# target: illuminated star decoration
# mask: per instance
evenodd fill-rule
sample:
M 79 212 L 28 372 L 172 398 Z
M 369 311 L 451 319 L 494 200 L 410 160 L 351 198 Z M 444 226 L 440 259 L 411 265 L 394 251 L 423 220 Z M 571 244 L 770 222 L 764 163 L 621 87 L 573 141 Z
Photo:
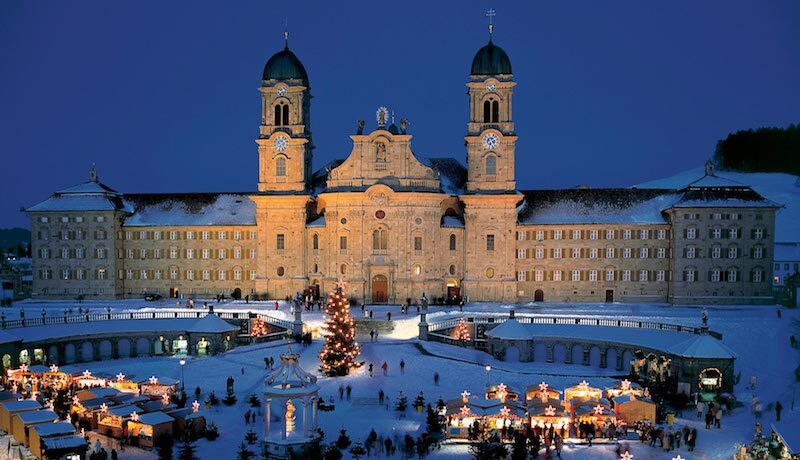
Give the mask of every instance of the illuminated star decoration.
M 578 384 L 578 388 L 579 387 L 583 389 L 588 389 L 589 385 L 589 383 L 585 380 L 584 380 Z
M 684 458 L 679 455 L 677 457 L 673 457 L 672 460 L 685 460 Z
M 462 416 L 466 416 L 470 414 L 470 410 L 469 406 L 465 405 L 460 408 L 460 413 Z
M 630 390 L 631 386 L 631 382 L 627 379 L 621 381 L 621 388 L 624 390 Z
M 162 402 L 165 406 L 169 404 L 169 394 L 167 393 L 163 393 L 161 398 L 162 400 Z
M 58 372 L 59 367 L 56 365 L 54 364 L 50 366 L 50 372 L 54 373 Z
M 507 392 L 507 387 L 505 384 L 501 383 L 497 386 L 497 397 L 503 401 L 506 397 L 508 393 Z
M 91 373 L 92 374 L 87 368 L 82 374 L 84 378 L 88 378 L 91 377 Z
M 23 372 L 27 372 L 29 368 L 27 364 L 28 363 L 22 363 L 20 366 L 20 370 Z
M 555 416 L 556 412 L 556 409 L 551 405 L 549 405 L 549 406 L 545 408 L 545 415 L 548 416 Z
M 121 372 L 116 375 L 116 378 L 119 383 L 120 382 L 124 381 L 125 377 L 125 375 Z
M 549 386 L 547 383 L 543 382 L 542 381 L 539 385 L 539 388 L 540 392 L 547 392 Z
M 621 456 L 621 460 L 631 460 L 633 459 L 633 455 L 628 452 L 624 452 Z
M 106 413 L 108 410 L 108 405 L 106 403 L 102 403 L 100 407 L 101 412 Z
M 501 416 L 504 418 L 508 418 L 508 415 L 509 417 L 511 411 L 505 406 L 504 405 L 500 411 Z
M 599 404 L 593 408 L 595 415 L 602 415 L 604 412 L 604 408 Z
M 153 376 L 152 375 L 149 379 L 149 383 L 153 385 L 157 384 L 158 382 L 158 381 L 157 377 Z
M 76 394 L 72 399 L 72 403 L 77 405 L 78 404 L 80 403 L 80 400 Z
M 133 411 L 130 415 L 132 421 L 138 421 L 139 419 L 139 414 L 135 411 Z
M 462 399 L 465 402 L 467 402 L 471 394 L 466 390 L 463 390 L 465 391 L 461 393 Z
M 199 412 L 200 405 L 198 401 L 196 400 L 194 400 L 192 404 L 192 412 L 195 413 Z

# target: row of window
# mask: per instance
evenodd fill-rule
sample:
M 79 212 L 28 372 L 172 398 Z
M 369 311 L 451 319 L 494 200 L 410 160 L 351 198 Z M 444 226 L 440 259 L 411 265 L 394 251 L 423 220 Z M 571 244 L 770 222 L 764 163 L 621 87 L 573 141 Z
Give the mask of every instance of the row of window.
M 541 270 L 517 271 L 517 281 L 534 281 L 538 282 L 551 281 L 587 281 L 594 282 L 602 280 L 607 282 L 618 281 L 634 281 L 643 282 L 652 281 L 661 282 L 666 281 L 666 270 L 638 270 L 640 271 L 607 269 L 605 270 Z
M 518 231 L 518 240 L 522 241 L 529 240 L 541 241 L 548 240 L 561 240 L 565 239 L 580 240 L 597 240 L 603 238 L 607 240 L 622 239 L 628 240 L 633 239 L 656 239 L 663 240 L 667 238 L 667 231 L 664 229 L 638 229 L 640 230 L 627 229 L 617 230 L 613 229 L 601 230 L 597 229 L 585 230 L 579 230 L 522 230 Z
M 181 239 L 190 240 L 210 240 L 214 239 L 219 240 L 226 240 L 231 239 L 235 241 L 241 241 L 245 233 L 239 230 L 230 231 L 226 230 L 180 231 L 175 230 L 169 231 L 148 231 L 142 230 L 140 231 L 131 231 L 119 232 L 118 238 L 128 240 L 177 240 Z M 257 230 L 251 230 L 246 233 L 249 240 L 257 240 Z
M 645 247 L 636 249 L 630 248 L 574 248 L 570 249 L 564 248 L 551 248 L 538 247 L 534 248 L 523 248 L 517 250 L 517 259 L 544 259 L 549 258 L 556 259 L 560 259 L 569 257 L 575 259 L 585 258 L 592 259 L 604 258 L 606 259 L 621 258 L 628 259 L 636 257 L 640 259 L 655 258 L 661 259 L 666 258 L 667 253 L 666 248 L 651 248 Z
M 87 258 L 87 253 L 84 247 L 68 248 L 65 247 L 55 253 L 55 258 L 66 259 L 83 259 Z M 95 259 L 106 259 L 108 252 L 106 248 L 102 247 L 97 247 L 91 252 L 91 256 Z M 49 248 L 44 247 L 38 249 L 37 254 L 40 259 L 51 259 L 51 252 Z
M 742 214 L 738 213 L 709 213 L 707 217 L 711 220 L 742 220 Z M 699 213 L 684 213 L 682 217 L 686 220 L 700 220 L 703 216 Z M 756 220 L 763 220 L 763 213 L 758 213 L 754 215 Z
M 63 223 L 68 223 L 72 222 L 76 223 L 80 223 L 84 222 L 84 216 L 62 216 L 57 220 Z M 47 223 L 51 222 L 50 216 L 40 216 L 37 220 L 41 223 Z M 94 216 L 94 222 L 102 223 L 106 221 L 106 217 L 101 215 L 97 216 Z
M 72 230 L 60 230 L 53 235 L 56 239 L 65 241 L 70 240 L 86 240 L 89 232 L 84 229 L 74 229 Z M 93 240 L 105 240 L 109 237 L 107 231 L 103 229 L 98 229 L 93 232 Z M 37 240 L 42 241 L 49 241 L 51 236 L 50 232 L 46 230 L 37 230 L 36 235 Z
M 377 251 L 383 251 L 388 250 L 388 243 L 389 235 L 388 230 L 382 229 L 373 230 L 372 250 Z M 284 251 L 286 247 L 285 234 L 276 234 L 276 251 Z M 495 251 L 495 234 L 486 234 L 486 251 Z M 413 249 L 418 252 L 423 250 L 423 236 L 414 236 L 413 241 Z M 348 249 L 348 236 L 339 236 L 339 251 L 345 251 Z M 449 250 L 455 251 L 457 247 L 457 238 L 455 234 L 449 235 Z M 319 241 L 318 234 L 312 235 L 312 250 L 319 250 Z
M 231 257 L 234 259 L 242 259 L 244 250 L 240 247 L 235 247 L 231 249 L 220 248 L 218 249 L 201 248 L 203 249 L 172 247 L 167 250 L 163 250 L 159 248 L 150 250 L 146 249 L 134 249 L 118 250 L 118 258 L 133 259 L 160 259 L 164 257 L 171 259 L 202 259 L 206 260 L 213 259 L 218 259 L 222 260 Z M 253 248 L 244 251 L 249 254 L 249 259 L 256 259 L 257 255 L 257 250 Z
M 740 257 L 740 252 L 738 246 L 732 245 L 724 249 L 719 246 L 714 246 L 710 249 L 709 254 L 712 259 L 720 259 L 724 254 L 727 259 L 736 259 Z M 684 257 L 688 259 L 701 258 L 702 256 L 702 249 L 692 246 L 687 246 L 684 250 Z M 763 259 L 765 256 L 765 248 L 762 246 L 753 246 L 750 251 L 750 257 L 753 259 Z
M 719 269 L 712 269 L 707 272 L 707 281 L 712 282 L 734 282 L 741 281 L 741 273 L 739 269 L 735 268 L 730 268 L 725 270 Z M 698 270 L 694 268 L 688 268 L 683 271 L 683 281 L 688 282 L 694 282 L 701 281 Z M 757 268 L 750 271 L 750 282 L 761 282 L 766 280 L 766 271 L 760 268 Z
M 61 280 L 87 280 L 90 272 L 84 268 L 72 268 L 66 267 L 59 270 L 57 274 Z M 108 272 L 106 268 L 102 267 L 92 271 L 91 275 L 93 280 L 106 280 L 108 276 Z M 43 268 L 37 271 L 38 279 L 45 280 L 49 280 L 53 279 L 54 273 L 52 269 L 48 268 Z
M 139 270 L 130 269 L 122 270 L 118 270 L 118 278 L 121 280 L 162 280 L 167 279 L 171 280 L 204 281 L 220 281 L 233 280 L 238 281 L 243 280 L 243 276 L 248 276 L 250 280 L 256 280 L 256 270 L 252 270 L 246 271 L 240 268 L 235 268 L 231 270 L 198 270 L 190 269 L 182 270 L 176 267 L 173 267 L 167 270 L 149 270 L 145 269 Z M 284 267 L 279 267 L 280 271 Z
M 800 270 L 800 264 L 796 263 L 792 263 L 792 268 L 794 272 L 799 272 Z M 783 266 L 783 270 L 785 271 L 789 271 L 790 269 L 790 263 L 784 263 Z M 777 271 L 781 269 L 781 263 L 775 263 L 774 266 L 774 270 Z
M 733 227 L 729 228 L 708 228 L 708 239 L 741 239 L 742 233 L 741 229 L 737 227 Z M 751 228 L 750 235 L 750 239 L 755 240 L 761 240 L 767 237 L 767 234 L 765 229 L 761 227 Z M 683 233 L 685 239 L 698 239 L 699 231 L 696 227 L 689 227 L 684 229 Z

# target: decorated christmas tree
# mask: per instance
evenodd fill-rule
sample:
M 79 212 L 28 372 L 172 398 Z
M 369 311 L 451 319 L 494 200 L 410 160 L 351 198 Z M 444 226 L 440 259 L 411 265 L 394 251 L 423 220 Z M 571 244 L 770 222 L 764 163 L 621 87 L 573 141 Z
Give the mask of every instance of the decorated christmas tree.
M 257 318 L 252 325 L 251 332 L 251 336 L 256 337 L 265 336 L 268 332 L 268 327 L 265 321 L 261 318 Z
M 326 323 L 327 334 L 325 338 L 325 342 L 319 356 L 321 361 L 321 371 L 330 376 L 338 376 L 347 375 L 352 367 L 356 366 L 356 359 L 360 353 L 360 346 L 355 340 L 355 322 L 350 313 L 350 305 L 343 291 L 343 282 L 338 282 L 334 291 L 329 294 L 326 309 L 327 318 Z
M 470 340 L 470 336 L 469 327 L 464 318 L 461 318 L 455 330 L 455 334 L 456 340 L 460 341 L 465 342 Z

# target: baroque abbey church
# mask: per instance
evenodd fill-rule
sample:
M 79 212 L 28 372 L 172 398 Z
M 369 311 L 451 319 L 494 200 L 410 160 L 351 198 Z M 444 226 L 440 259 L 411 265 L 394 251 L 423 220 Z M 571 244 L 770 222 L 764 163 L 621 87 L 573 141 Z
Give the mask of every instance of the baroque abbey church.
M 150 292 L 172 297 L 284 298 L 299 292 L 323 294 L 345 279 L 349 297 L 364 303 L 403 303 L 421 296 L 448 301 L 598 301 L 747 304 L 772 301 L 768 271 L 772 264 L 776 205 L 746 185 L 729 180 L 708 164 L 705 175 L 679 189 L 604 189 L 518 190 L 515 178 L 515 132 L 512 98 L 516 82 L 508 54 L 491 41 L 476 52 L 467 79 L 469 121 L 465 135 L 466 165 L 453 158 L 425 158 L 414 153 L 406 122 L 392 123 L 385 108 L 379 108 L 373 130 L 360 120 L 349 156 L 313 170 L 310 79 L 300 59 L 287 47 L 267 60 L 260 87 L 262 116 L 256 141 L 259 173 L 257 191 L 244 193 L 131 194 L 118 192 L 101 182 L 93 169 L 89 181 L 55 192 L 50 198 L 25 210 L 32 217 L 33 298 L 136 298 Z

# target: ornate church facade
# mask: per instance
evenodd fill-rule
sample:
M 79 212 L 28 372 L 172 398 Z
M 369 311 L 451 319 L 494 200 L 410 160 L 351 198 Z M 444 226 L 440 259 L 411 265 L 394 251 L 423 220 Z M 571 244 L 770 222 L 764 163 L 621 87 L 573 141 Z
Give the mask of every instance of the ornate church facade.
M 613 189 L 517 190 L 515 168 L 515 132 L 512 103 L 515 82 L 507 54 L 491 41 L 474 56 L 468 81 L 469 121 L 465 138 L 466 166 L 451 158 L 425 158 L 415 155 L 405 120 L 395 125 L 384 108 L 377 110 L 377 126 L 369 132 L 360 120 L 349 156 L 313 171 L 309 77 L 300 60 L 286 47 L 267 61 L 260 86 L 262 115 L 257 142 L 259 177 L 256 193 L 121 194 L 100 182 L 94 169 L 89 181 L 54 193 L 50 198 L 25 210 L 31 216 L 34 259 L 34 298 L 122 298 L 154 293 L 172 297 L 251 296 L 282 298 L 300 292 L 325 293 L 340 279 L 345 279 L 350 297 L 366 303 L 401 303 L 425 295 L 449 301 L 642 301 L 684 303 L 758 303 L 772 301 L 767 269 L 771 266 L 776 205 L 746 186 L 717 175 L 709 164 L 705 176 L 684 187 L 669 190 Z

